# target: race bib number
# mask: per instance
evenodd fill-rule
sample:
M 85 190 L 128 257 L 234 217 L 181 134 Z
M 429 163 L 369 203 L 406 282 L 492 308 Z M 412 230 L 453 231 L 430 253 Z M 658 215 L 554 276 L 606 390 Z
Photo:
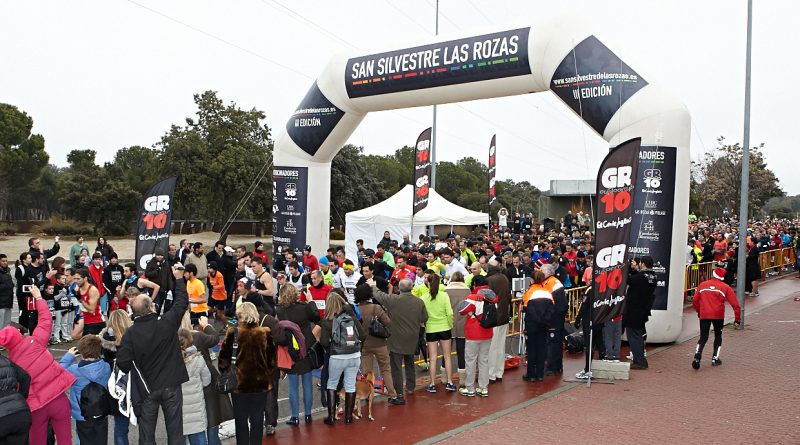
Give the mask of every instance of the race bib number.
M 323 311 L 326 309 L 326 301 L 324 300 L 313 300 L 313 301 L 316 306 L 318 310 Z

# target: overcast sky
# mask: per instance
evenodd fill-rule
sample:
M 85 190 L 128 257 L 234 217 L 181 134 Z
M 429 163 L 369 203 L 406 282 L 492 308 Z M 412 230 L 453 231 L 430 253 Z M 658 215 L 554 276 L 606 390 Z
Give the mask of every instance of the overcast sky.
M 34 117 L 34 131 L 43 135 L 53 164 L 66 166 L 66 154 L 73 149 L 95 149 L 100 162 L 111 160 L 118 149 L 134 145 L 152 146 L 174 124 L 180 124 L 195 111 L 192 94 L 215 89 L 224 101 L 265 111 L 269 127 L 281 129 L 331 55 L 337 52 L 400 48 L 434 34 L 435 0 L 310 1 L 266 0 L 215 1 L 205 0 L 7 0 L 0 2 L 0 102 L 14 104 Z M 592 25 L 595 34 L 646 80 L 663 84 L 686 103 L 693 117 L 691 148 L 693 160 L 714 149 L 718 135 L 737 142 L 743 139 L 744 69 L 746 34 L 746 0 L 686 1 L 526 1 L 440 0 L 440 35 L 464 35 L 531 25 L 550 19 L 581 17 Z M 438 160 L 453 161 L 471 155 L 485 163 L 491 134 L 498 134 L 497 174 L 500 179 L 528 180 L 546 191 L 550 180 L 592 178 L 608 145 L 551 93 L 442 105 L 438 112 Z M 800 99 L 791 79 L 798 71 L 796 21 L 800 14 L 800 3 L 789 1 L 755 2 L 753 51 L 751 144 L 765 143 L 766 160 L 788 194 L 800 194 L 800 176 L 797 172 L 796 137 L 789 136 L 798 124 L 789 120 L 790 105 Z M 420 131 L 431 124 L 432 108 L 428 107 L 369 114 L 348 142 L 364 146 L 368 154 L 387 154 L 404 145 L 413 145 Z

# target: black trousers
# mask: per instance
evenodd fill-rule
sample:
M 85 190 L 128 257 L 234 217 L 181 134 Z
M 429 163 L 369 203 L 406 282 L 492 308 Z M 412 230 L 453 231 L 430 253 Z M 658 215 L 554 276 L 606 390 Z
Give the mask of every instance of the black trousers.
M 416 380 L 414 358 L 413 354 L 407 355 L 396 353 L 390 351 L 390 362 L 391 372 L 394 388 L 399 398 L 406 392 L 412 392 L 415 390 Z M 403 374 L 403 366 L 405 366 L 405 380 Z
M 277 367 L 273 367 L 272 376 L 272 390 L 267 393 L 265 419 L 265 425 L 277 426 L 278 412 L 278 397 L 279 393 L 280 371 Z
M 722 332 L 724 320 L 720 319 L 700 319 L 700 337 L 697 346 L 696 353 L 701 356 L 704 347 L 708 339 L 710 327 L 713 325 L 714 331 L 714 350 L 713 357 L 719 357 L 719 352 L 722 342 Z
M 164 313 L 168 311 L 172 306 L 173 300 L 168 300 L 166 299 L 168 291 L 164 290 L 160 290 L 153 300 L 155 304 L 158 309 L 158 313 Z
M 20 411 L 0 418 L 0 443 L 7 445 L 28 445 L 28 436 L 31 423 L 31 415 L 30 411 Z
M 267 399 L 267 392 L 258 392 L 260 393 L 232 394 L 232 397 L 237 445 L 260 445 L 262 442 L 262 437 L 264 433 L 264 422 Z
M 547 370 L 554 372 L 559 372 L 563 370 L 563 345 L 565 334 L 564 326 L 562 322 L 548 332 L 547 337 Z M 558 317 L 559 321 L 564 317 Z
M 462 337 L 463 338 L 454 338 L 456 348 L 457 360 L 457 365 L 459 370 L 463 370 L 466 369 L 465 356 L 465 349 L 466 339 Z
M 548 331 L 536 331 L 527 333 L 527 341 L 526 346 L 528 358 L 526 377 L 542 379 L 544 376 L 544 371 L 545 357 L 547 353 L 547 343 Z
M 105 416 L 99 419 L 79 421 L 76 421 L 76 430 L 81 445 L 106 445 L 108 442 L 108 416 Z
M 183 445 L 182 392 L 181 386 L 171 386 L 151 392 L 142 403 L 134 406 L 135 413 L 138 419 L 139 435 L 139 445 L 156 445 L 155 434 L 159 407 L 164 411 L 165 422 L 168 439 L 168 445 Z
M 594 351 L 599 351 L 599 358 L 601 361 L 604 357 L 604 352 L 605 350 L 603 342 L 603 337 L 602 333 L 604 324 L 594 325 L 590 331 L 588 323 L 582 326 L 585 349 L 586 348 L 593 348 L 590 352 L 593 358 Z M 585 365 L 584 370 L 589 373 L 589 365 L 590 355 L 585 353 Z M 593 331 L 592 339 L 594 344 L 590 345 L 590 333 Z

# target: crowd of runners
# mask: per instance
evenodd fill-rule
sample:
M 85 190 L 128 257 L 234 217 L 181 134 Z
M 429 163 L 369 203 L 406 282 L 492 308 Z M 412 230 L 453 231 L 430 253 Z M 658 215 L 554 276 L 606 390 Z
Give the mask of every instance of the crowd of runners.
M 114 444 L 127 444 L 131 423 L 138 428 L 139 443 L 154 444 L 159 408 L 170 444 L 221 444 L 219 425 L 233 419 L 238 444 L 255 444 L 275 432 L 280 414 L 292 428 L 315 421 L 310 414 L 316 396 L 327 409 L 324 424 L 351 424 L 360 414 L 360 400 L 372 401 L 377 386 L 391 405 L 402 407 L 408 394 L 418 390 L 469 397 L 489 397 L 492 385 L 503 381 L 506 361 L 506 340 L 513 314 L 512 301 L 522 300 L 528 364 L 523 379 L 533 384 L 563 373 L 564 340 L 570 330 L 565 289 L 585 287 L 592 282 L 593 226 L 588 214 L 570 212 L 557 222 L 536 224 L 530 215 L 511 215 L 502 209 L 496 225 L 459 234 L 393 239 L 388 230 L 374 247 L 357 242 L 358 258 L 346 258 L 344 246 L 317 253 L 310 245 L 296 251 L 286 247 L 270 262 L 264 244 L 231 247 L 220 241 L 211 246 L 185 240 L 158 250 L 142 272 L 131 261 L 121 265 L 116 251 L 101 237 L 91 248 L 81 236 L 65 253 L 57 236 L 47 249 L 39 238 L 30 238 L 28 251 L 14 256 L 14 265 L 4 253 L 0 257 L 0 436 L 8 443 L 46 444 L 50 435 L 59 443 L 71 443 L 75 433 L 82 444 L 107 443 L 111 427 Z M 698 370 L 711 326 L 716 334 L 711 365 L 720 365 L 721 326 L 725 300 L 739 313 L 732 287 L 739 245 L 735 219 L 695 220 L 688 225 L 687 264 L 711 263 L 714 274 L 695 289 L 692 301 L 701 320 L 701 336 L 692 366 Z M 620 361 L 621 332 L 627 335 L 632 370 L 649 368 L 643 346 L 656 282 L 652 257 L 631 258 L 632 271 L 624 315 L 597 327 L 594 337 L 599 360 Z M 756 297 L 762 272 L 757 262 L 761 252 L 798 247 L 797 220 L 764 219 L 752 222 L 748 239 L 747 292 Z M 278 413 L 278 387 L 288 385 L 290 413 Z M 47 346 L 78 341 L 58 362 Z M 588 341 L 588 309 L 582 306 L 575 324 Z M 416 388 L 420 361 L 427 376 L 425 387 Z M 575 377 L 590 378 L 589 365 Z

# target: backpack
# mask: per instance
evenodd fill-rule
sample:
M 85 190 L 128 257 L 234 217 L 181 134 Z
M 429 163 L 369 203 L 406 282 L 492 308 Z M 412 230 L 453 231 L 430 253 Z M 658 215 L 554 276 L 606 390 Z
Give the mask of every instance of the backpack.
M 488 329 L 497 326 L 497 308 L 496 303 L 484 300 L 483 307 L 483 316 L 479 319 L 479 323 L 482 328 Z
M 585 347 L 583 333 L 582 331 L 577 331 L 565 336 L 565 340 L 567 352 L 574 354 L 578 354 L 583 352 Z
M 81 391 L 79 402 L 80 411 L 85 420 L 93 420 L 102 418 L 109 415 L 112 412 L 111 407 L 112 402 L 111 397 L 107 388 L 96 382 L 90 382 Z
M 348 312 L 342 312 L 333 319 L 332 328 L 331 351 L 331 355 L 341 355 L 359 352 L 361 348 L 361 341 L 353 318 Z

